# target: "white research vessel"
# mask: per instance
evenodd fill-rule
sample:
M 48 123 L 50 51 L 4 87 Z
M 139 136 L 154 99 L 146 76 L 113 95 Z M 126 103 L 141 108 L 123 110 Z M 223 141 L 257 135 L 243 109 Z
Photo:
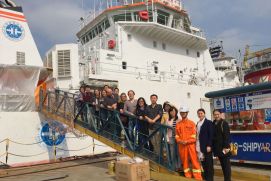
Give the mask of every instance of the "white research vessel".
M 46 82 L 48 88 L 54 88 L 54 83 L 50 78 L 51 70 L 43 67 L 43 63 L 29 28 L 26 18 L 23 13 L 22 8 L 17 6 L 10 0 L 0 1 L 0 126 L 0 165 L 8 165 L 13 167 L 18 166 L 26 166 L 45 163 L 61 158 L 76 156 L 88 155 L 100 153 L 112 150 L 104 146 L 98 146 L 96 141 L 89 137 L 75 132 L 54 120 L 48 119 L 45 116 L 38 112 L 35 103 L 35 92 L 38 86 Z
M 239 86 L 239 80 L 234 75 L 227 78 L 220 71 L 216 71 L 215 67 L 209 52 L 206 39 L 200 29 L 193 26 L 187 13 L 179 0 L 125 0 L 121 1 L 111 0 L 106 1 L 93 1 L 95 7 L 92 14 L 85 18 L 81 17 L 81 28 L 77 35 L 79 42 L 79 71 L 81 75 L 81 79 L 88 84 L 100 86 L 101 82 L 105 84 L 115 83 L 120 88 L 121 92 L 133 89 L 136 93 L 136 97 L 143 96 L 148 100 L 150 95 L 154 93 L 159 94 L 159 102 L 168 101 L 178 106 L 181 104 L 189 105 L 192 119 L 196 120 L 196 110 L 201 107 L 206 108 L 210 117 L 210 105 L 208 101 L 204 96 L 206 92 L 232 87 Z

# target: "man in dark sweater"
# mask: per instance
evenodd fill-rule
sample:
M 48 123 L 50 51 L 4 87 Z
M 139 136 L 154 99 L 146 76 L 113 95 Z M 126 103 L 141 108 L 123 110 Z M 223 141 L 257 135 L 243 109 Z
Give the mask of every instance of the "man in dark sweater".
M 162 105 L 158 104 L 157 105 L 158 96 L 154 94 L 150 96 L 151 103 L 152 104 L 148 106 L 146 110 L 146 114 L 145 119 L 148 121 L 149 125 L 149 133 L 150 135 L 158 128 L 161 121 L 162 116 L 163 112 Z M 152 138 L 150 143 L 150 147 L 151 151 L 153 151 L 157 154 L 159 155 L 160 153 L 160 143 L 161 139 L 160 134 L 158 131 Z M 157 122 L 158 124 L 156 124 Z
M 215 120 L 213 121 L 214 129 L 214 135 L 213 146 L 214 156 L 218 157 L 220 161 L 221 166 L 223 171 L 224 177 L 224 181 L 231 181 L 231 175 L 230 152 L 230 129 L 228 123 L 224 120 L 222 119 L 221 112 L 220 110 L 214 110 L 213 113 Z
M 107 91 L 107 95 L 104 99 L 104 103 L 105 107 L 109 109 L 114 109 L 114 111 L 117 107 L 117 101 L 114 96 L 113 93 L 112 89 L 108 88 Z

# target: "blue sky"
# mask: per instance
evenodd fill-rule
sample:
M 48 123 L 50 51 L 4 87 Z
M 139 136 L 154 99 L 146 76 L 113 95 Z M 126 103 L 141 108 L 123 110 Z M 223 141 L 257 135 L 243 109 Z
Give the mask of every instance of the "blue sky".
M 243 53 L 246 44 L 252 45 L 252 49 L 259 49 L 267 47 L 271 47 L 271 0 L 188 0 L 184 0 L 183 3 L 191 18 L 193 25 L 200 28 L 204 31 L 208 41 L 215 40 L 219 41 L 223 40 L 224 44 L 224 48 L 227 53 L 233 56 L 238 56 L 238 50 L 241 49 Z M 76 33 L 79 29 L 79 17 L 87 15 L 90 11 L 94 0 L 30 0 L 14 0 L 17 4 L 22 5 L 34 38 L 37 44 L 42 57 L 44 56 L 45 52 L 55 44 L 60 43 L 65 43 L 76 42 Z

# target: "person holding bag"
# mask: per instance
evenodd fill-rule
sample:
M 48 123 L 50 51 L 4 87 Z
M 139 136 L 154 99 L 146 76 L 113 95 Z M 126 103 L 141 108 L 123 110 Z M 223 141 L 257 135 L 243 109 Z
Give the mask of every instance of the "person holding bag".
M 230 129 L 228 123 L 224 120 L 222 118 L 221 111 L 219 110 L 214 110 L 213 113 L 213 115 L 215 119 L 213 122 L 214 128 L 214 132 L 213 149 L 214 155 L 216 158 L 217 156 L 220 161 L 224 177 L 224 181 L 231 181 L 231 167 L 230 158 L 231 154 L 230 145 Z

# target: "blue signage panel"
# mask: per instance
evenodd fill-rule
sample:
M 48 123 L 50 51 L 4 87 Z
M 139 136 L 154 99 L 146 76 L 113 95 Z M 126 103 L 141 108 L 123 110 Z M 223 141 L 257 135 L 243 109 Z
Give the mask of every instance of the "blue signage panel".
M 271 92 L 270 90 L 268 91 L 257 92 L 246 94 L 242 94 L 234 96 L 222 97 L 220 97 L 213 99 L 214 103 L 214 107 L 215 109 L 219 109 L 223 112 L 227 113 L 243 111 L 248 110 L 253 110 L 260 109 L 271 108 Z
M 265 121 L 271 123 L 271 109 L 265 109 Z
M 235 160 L 240 160 L 260 162 L 271 162 L 271 133 L 231 133 L 231 142 L 237 145 L 238 145 L 238 152 L 237 156 L 233 156 L 232 159 Z

